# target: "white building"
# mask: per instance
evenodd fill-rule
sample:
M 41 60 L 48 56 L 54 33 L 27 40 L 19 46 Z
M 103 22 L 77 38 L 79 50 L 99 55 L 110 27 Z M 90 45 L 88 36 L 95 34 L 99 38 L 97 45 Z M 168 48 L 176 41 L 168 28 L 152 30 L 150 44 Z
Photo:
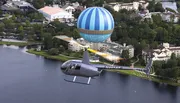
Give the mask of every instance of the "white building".
M 149 13 L 149 10 L 143 10 L 145 11 L 141 11 L 138 13 L 142 18 L 143 19 L 151 19 L 151 13 Z
M 71 13 L 75 11 L 75 8 L 74 7 L 69 5 L 66 5 L 62 7 L 64 10 L 71 14 L 73 14 Z
M 141 1 L 129 3 L 120 3 L 118 2 L 106 4 L 104 5 L 107 5 L 114 9 L 114 10 L 118 12 L 118 11 L 122 9 L 133 10 L 138 10 L 140 4 L 142 7 L 142 8 L 146 9 L 149 4 L 148 2 L 141 0 Z
M 79 52 L 77 51 L 84 50 L 85 48 L 89 48 L 89 46 L 87 45 L 84 46 L 80 44 L 73 40 L 71 40 L 68 45 L 68 48 L 69 50 Z
M 108 45 L 104 43 L 91 43 L 86 41 L 82 38 L 80 38 L 76 40 L 79 44 L 86 45 L 90 47 L 92 49 L 100 51 L 104 51 L 108 49 Z
M 46 6 L 38 10 L 41 14 L 42 13 L 47 20 L 52 21 L 55 19 L 59 19 L 60 21 L 64 21 L 64 19 L 73 19 L 74 18 L 71 13 L 69 13 L 63 9 L 58 7 L 54 7 Z
M 150 51 L 147 51 L 143 50 L 142 53 L 143 57 L 144 55 L 144 59 L 146 59 L 146 56 L 150 54 L 151 54 L 153 58 L 151 59 L 154 61 L 160 61 L 164 60 L 165 61 L 171 58 L 172 53 L 175 53 L 176 57 L 180 57 L 180 45 L 179 47 L 171 46 L 170 47 L 169 43 L 163 43 L 158 49 L 154 49 Z
M 73 3 L 72 2 L 72 6 L 75 8 L 79 7 L 81 5 L 77 2 Z
M 177 12 L 175 13 L 178 13 L 177 8 L 177 3 L 175 2 L 161 2 L 162 6 L 164 9 L 169 8 L 175 11 Z M 167 0 L 167 1 L 168 1 L 169 0 Z
M 62 36 L 57 36 L 53 37 L 67 42 L 68 44 L 68 49 L 72 51 L 78 51 L 86 49 L 84 48 L 89 48 L 89 46 L 87 45 L 82 45 L 80 44 L 71 37 L 69 37 L 65 35 L 60 35 Z
M 166 12 L 160 13 L 162 12 L 150 12 L 151 15 L 160 15 L 163 21 L 170 22 L 178 23 L 177 22 L 179 21 L 180 15 L 178 13 Z
M 167 13 L 161 13 L 162 20 L 169 22 L 172 22 L 177 23 L 179 19 L 179 16 L 180 15 L 176 14 L 169 12 L 165 12 Z
M 128 50 L 129 54 L 129 58 L 135 57 L 134 56 L 134 47 L 131 45 L 126 45 L 126 43 L 123 44 L 123 45 L 113 42 L 109 43 L 107 43 L 109 47 L 109 48 L 106 50 L 112 54 L 122 56 L 123 49 L 124 50 Z

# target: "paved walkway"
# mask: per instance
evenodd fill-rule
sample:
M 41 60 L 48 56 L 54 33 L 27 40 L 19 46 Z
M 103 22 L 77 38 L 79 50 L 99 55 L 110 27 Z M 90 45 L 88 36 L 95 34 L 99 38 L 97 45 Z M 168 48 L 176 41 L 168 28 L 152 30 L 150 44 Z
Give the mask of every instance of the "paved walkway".
M 2 39 L 2 41 L 11 42 L 22 42 L 27 43 L 27 41 L 23 41 L 14 39 Z

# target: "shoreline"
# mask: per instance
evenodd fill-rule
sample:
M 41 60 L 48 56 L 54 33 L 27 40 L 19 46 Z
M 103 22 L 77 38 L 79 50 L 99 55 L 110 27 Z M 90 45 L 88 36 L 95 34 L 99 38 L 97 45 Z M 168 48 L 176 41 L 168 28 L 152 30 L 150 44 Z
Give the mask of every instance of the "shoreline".
M 180 83 L 178 83 L 174 81 L 166 79 L 161 79 L 154 75 L 147 76 L 147 75 L 141 72 L 130 70 L 126 71 L 128 70 L 114 70 L 110 69 L 112 70 L 106 70 L 106 71 L 119 73 L 121 74 L 133 76 L 137 77 L 151 81 L 156 82 L 162 84 L 176 86 L 180 86 Z M 53 60 L 57 60 L 63 62 L 64 62 L 71 59 L 79 59 L 81 58 L 69 57 L 62 55 L 57 55 L 59 56 L 55 55 L 57 56 L 50 55 L 43 51 L 35 51 L 31 49 L 28 49 L 26 52 L 28 53 L 37 55 L 42 56 L 45 58 Z M 23 46 L 26 46 L 30 43 L 26 43 L 12 42 L 4 42 L 0 41 L 0 45 L 6 44 L 7 45 Z M 106 63 L 100 62 L 96 62 L 99 63 L 105 64 Z M 95 62 L 90 62 L 95 64 L 97 63 Z
M 173 82 L 172 80 L 162 79 L 161 79 L 154 75 L 147 76 L 147 75 L 143 73 L 138 71 L 128 70 L 129 71 L 125 70 L 114 70 L 110 69 L 112 70 L 105 70 L 111 72 L 116 72 L 122 74 L 133 76 L 138 77 L 142 79 L 144 79 L 155 82 L 162 84 L 176 86 L 180 86 L 180 83 L 175 82 L 175 81 Z M 54 60 L 58 60 L 64 62 L 71 59 L 77 59 L 79 58 L 75 58 L 71 57 L 73 58 L 68 58 L 64 56 L 60 55 L 56 56 L 52 56 L 46 53 L 47 52 L 39 51 L 29 50 L 25 52 L 27 52 L 33 54 L 42 56 L 46 58 Z
M 70 58 L 66 57 L 68 56 L 58 55 L 59 56 L 55 55 L 57 56 L 50 55 L 43 51 L 37 51 L 30 49 L 29 48 L 26 52 L 37 55 L 42 56 L 45 58 L 49 59 L 56 60 L 63 62 L 64 62 L 71 59 L 79 59 L 77 58 L 72 58 L 74 57 Z
M 23 46 L 26 46 L 30 43 L 26 42 L 14 42 L 4 41 L 0 41 L 0 45 L 5 45 L 3 44 L 8 45 Z
M 133 76 L 138 77 L 142 79 L 144 79 L 154 82 L 159 83 L 164 85 L 179 86 L 180 86 L 180 83 L 178 83 L 174 81 L 166 79 L 161 79 L 155 75 L 151 75 L 147 76 L 147 75 L 141 72 L 137 71 L 129 70 L 130 71 L 124 70 L 109 70 L 107 71 L 119 73 L 121 74 Z
M 162 79 L 159 78 L 154 75 L 147 76 L 147 75 L 143 73 L 138 71 L 128 70 L 129 71 L 125 70 L 105 70 L 111 72 L 116 72 L 122 74 L 134 76 L 144 79 L 155 82 L 169 85 L 176 86 L 180 86 L 180 83 L 174 82 L 172 80 L 168 80 Z M 56 56 L 52 56 L 46 53 L 47 52 L 40 51 L 40 52 L 32 50 L 29 50 L 25 52 L 27 52 L 33 54 L 42 56 L 49 59 L 58 60 L 64 62 L 67 60 L 74 59 L 79 59 L 77 58 L 68 58 L 64 56 L 60 55 Z

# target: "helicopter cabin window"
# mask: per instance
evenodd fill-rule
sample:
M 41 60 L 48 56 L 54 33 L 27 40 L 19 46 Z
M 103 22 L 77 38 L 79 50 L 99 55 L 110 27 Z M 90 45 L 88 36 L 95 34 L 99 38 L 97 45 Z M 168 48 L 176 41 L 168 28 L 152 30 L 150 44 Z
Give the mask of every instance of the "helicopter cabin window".
M 75 70 L 80 70 L 81 66 L 78 64 L 71 64 L 70 67 L 70 69 Z
M 81 66 L 77 64 L 75 68 L 75 70 L 80 70 Z

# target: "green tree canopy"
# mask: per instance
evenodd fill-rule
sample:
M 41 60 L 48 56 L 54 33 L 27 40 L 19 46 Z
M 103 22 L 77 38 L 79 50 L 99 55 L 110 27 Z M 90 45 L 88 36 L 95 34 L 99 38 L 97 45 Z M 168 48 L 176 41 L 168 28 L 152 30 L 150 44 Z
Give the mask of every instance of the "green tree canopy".
M 155 12 L 164 12 L 165 11 L 164 8 L 163 8 L 161 3 L 159 2 L 156 3 L 154 9 L 155 7 Z
M 123 50 L 122 53 L 121 57 L 124 58 L 129 59 L 129 51 L 127 50 Z
M 50 49 L 53 47 L 52 37 L 50 33 L 44 33 L 44 37 L 43 35 L 44 39 L 43 40 L 44 48 L 45 50 L 49 50 Z
M 33 3 L 33 5 L 36 9 L 40 9 L 40 8 L 44 7 L 44 5 L 45 1 L 43 0 L 33 0 L 32 5 Z
M 59 54 L 59 50 L 56 48 L 52 48 L 48 50 L 48 54 L 53 55 L 58 55 Z
M 23 26 L 22 26 L 18 27 L 18 28 L 17 32 L 20 33 L 22 33 L 24 29 Z

